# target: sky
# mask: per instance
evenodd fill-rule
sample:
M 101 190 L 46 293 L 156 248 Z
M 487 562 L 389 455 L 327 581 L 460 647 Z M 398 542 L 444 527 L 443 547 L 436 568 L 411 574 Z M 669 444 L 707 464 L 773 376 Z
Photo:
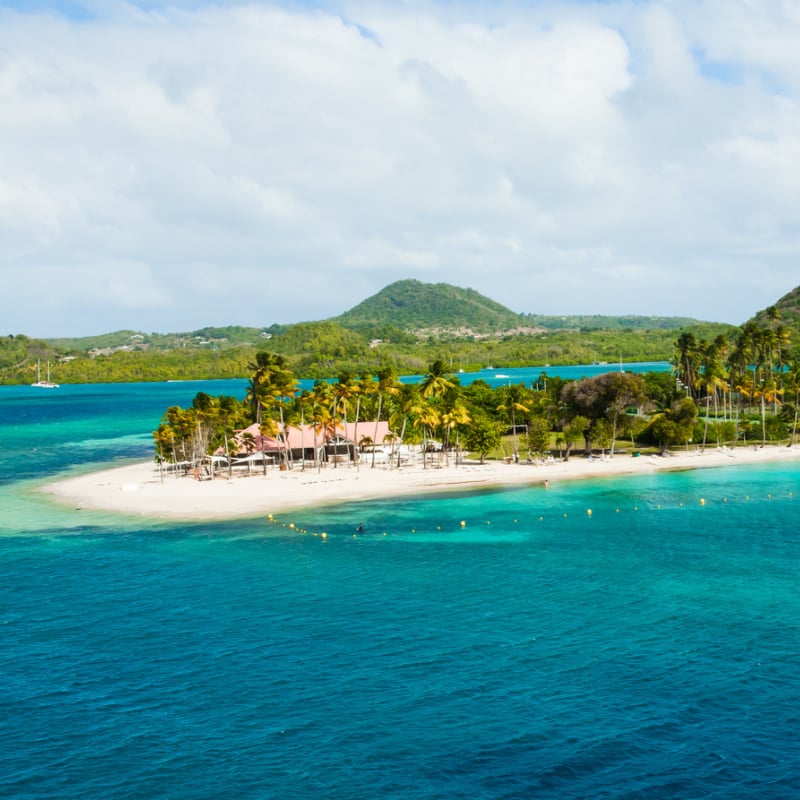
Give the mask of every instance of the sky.
M 225 0 L 0 0 L 0 335 L 83 336 L 123 329 L 165 333 L 228 324 L 263 326 L 336 316 L 397 280 L 411 278 L 472 288 L 518 312 L 541 314 L 645 314 L 741 323 L 800 283 L 800 0 L 586 0 L 483 2 L 479 0 L 272 2 Z

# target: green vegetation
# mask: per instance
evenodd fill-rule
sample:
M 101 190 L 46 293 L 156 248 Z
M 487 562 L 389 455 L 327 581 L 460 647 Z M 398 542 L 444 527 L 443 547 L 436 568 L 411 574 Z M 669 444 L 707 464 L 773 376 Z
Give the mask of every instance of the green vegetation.
M 399 374 L 423 374 L 430 364 L 440 359 L 451 372 L 479 370 L 489 365 L 499 369 L 512 367 L 670 360 L 676 337 L 692 337 L 697 341 L 716 341 L 722 337 L 730 348 L 741 333 L 735 326 L 676 318 L 575 316 L 561 317 L 519 315 L 470 289 L 400 280 L 337 319 L 260 328 L 238 326 L 208 327 L 185 333 L 164 334 L 123 331 L 78 339 L 33 340 L 22 335 L 0 338 L 0 384 L 29 383 L 36 379 L 36 360 L 50 361 L 52 379 L 60 384 L 75 383 L 244 378 L 261 347 L 283 356 L 289 369 L 305 378 L 323 379 L 346 371 L 354 374 L 373 373 L 387 363 Z M 797 331 L 800 324 L 800 295 L 796 289 L 753 319 L 755 325 L 781 336 Z
M 471 289 L 465 289 L 446 284 L 426 284 L 416 280 L 401 280 L 390 285 L 339 317 L 335 320 L 346 327 L 356 328 L 384 324 L 389 321 L 398 328 L 412 330 L 430 329 L 451 331 L 466 330 L 476 333 L 484 333 L 517 328 L 523 324 L 522 316 Z
M 795 332 L 800 331 L 800 287 L 797 287 L 778 300 L 775 304 L 755 314 L 751 321 L 763 328 L 776 327 L 776 323 Z
M 232 455 L 247 455 L 261 448 L 262 464 L 266 470 L 266 444 L 283 469 L 291 469 L 296 456 L 304 469 L 309 451 L 318 470 L 331 455 L 327 443 L 362 424 L 363 435 L 335 444 L 334 463 L 343 446 L 349 460 L 375 465 L 375 446 L 391 445 L 390 465 L 401 466 L 399 448 L 395 462 L 395 443 L 420 444 L 421 451 L 438 459 L 463 458 L 465 448 L 482 461 L 499 447 L 508 461 L 548 459 L 556 451 L 566 459 L 582 439 L 584 455 L 615 453 L 622 441 L 635 452 L 649 446 L 663 452 L 674 446 L 736 445 L 758 437 L 759 442 L 796 440 L 800 402 L 800 358 L 790 358 L 790 337 L 774 314 L 766 328 L 750 321 L 730 340 L 721 334 L 710 342 L 684 331 L 673 344 L 674 373 L 636 374 L 612 371 L 572 382 L 555 377 L 527 386 L 521 384 L 492 387 L 480 379 L 464 387 L 442 359 L 432 361 L 417 384 L 399 383 L 395 366 L 387 361 L 373 373 L 341 372 L 335 382 L 318 381 L 311 391 L 299 392 L 288 358 L 278 353 L 258 352 L 248 367 L 252 374 L 244 401 L 198 394 L 190 409 L 169 408 L 154 436 L 158 461 L 200 463 L 212 453 L 224 454 L 230 466 Z M 289 446 L 290 428 L 308 426 L 313 430 L 313 448 Z M 335 323 L 317 329 L 319 353 L 333 346 L 323 334 L 335 335 Z M 377 441 L 378 427 L 383 420 L 390 426 L 384 440 Z
M 550 316 L 530 314 L 522 316 L 528 326 L 550 330 L 566 330 L 583 332 L 633 330 L 642 331 L 664 330 L 671 331 L 680 328 L 688 328 L 704 324 L 697 320 L 686 317 L 664 317 L 629 315 L 617 317 L 602 315 L 584 315 Z
M 591 334 L 563 331 L 510 335 L 477 340 L 470 338 L 427 338 L 378 343 L 358 331 L 347 329 L 332 321 L 303 323 L 287 327 L 285 332 L 262 342 L 275 352 L 284 356 L 294 372 L 306 378 L 326 378 L 343 371 L 375 372 L 382 363 L 391 363 L 399 374 L 421 374 L 432 361 L 441 358 L 453 372 L 477 370 L 492 364 L 495 368 L 603 362 L 669 360 L 676 331 L 598 331 Z M 74 383 L 179 380 L 244 377 L 260 346 L 256 344 L 227 344 L 212 348 L 184 337 L 182 345 L 172 348 L 137 345 L 111 351 L 95 352 L 59 349 L 51 341 L 37 341 L 22 336 L 0 338 L 0 384 L 28 383 L 35 379 L 37 358 L 50 359 L 53 379 L 61 384 Z M 689 330 L 698 338 L 736 331 L 732 326 L 706 324 Z

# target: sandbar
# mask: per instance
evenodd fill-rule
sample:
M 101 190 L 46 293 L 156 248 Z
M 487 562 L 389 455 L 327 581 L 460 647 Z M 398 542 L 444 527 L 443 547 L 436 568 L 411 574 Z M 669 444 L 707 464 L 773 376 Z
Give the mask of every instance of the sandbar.
M 211 520 L 271 514 L 344 502 L 512 486 L 552 486 L 556 481 L 645 474 L 660 471 L 743 465 L 800 459 L 800 445 L 789 447 L 785 445 L 678 451 L 662 456 L 617 454 L 612 457 L 590 459 L 573 455 L 568 461 L 558 460 L 541 464 L 490 462 L 482 465 L 473 461 L 424 468 L 419 465 L 390 469 L 384 466 L 371 468 L 368 464 L 329 466 L 319 470 L 310 466 L 283 471 L 271 467 L 264 476 L 258 468 L 250 474 L 229 476 L 220 474 L 212 480 L 199 481 L 192 476 L 162 475 L 152 462 L 140 462 L 60 480 L 43 486 L 42 490 L 60 502 L 78 509 L 111 511 L 125 515 L 167 520 Z

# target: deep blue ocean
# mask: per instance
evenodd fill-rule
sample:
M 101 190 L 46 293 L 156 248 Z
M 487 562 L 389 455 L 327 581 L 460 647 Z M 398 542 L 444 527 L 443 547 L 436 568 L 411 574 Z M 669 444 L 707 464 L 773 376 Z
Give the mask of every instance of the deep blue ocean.
M 188 405 L 195 392 L 242 394 L 245 382 L 0 388 L 0 798 L 72 799 L 321 798 L 336 800 L 488 798 L 800 798 L 800 467 L 796 464 L 672 473 L 510 490 L 310 508 L 273 522 L 261 517 L 211 524 L 165 524 L 60 506 L 36 488 L 58 475 L 151 456 L 150 435 L 167 405 Z

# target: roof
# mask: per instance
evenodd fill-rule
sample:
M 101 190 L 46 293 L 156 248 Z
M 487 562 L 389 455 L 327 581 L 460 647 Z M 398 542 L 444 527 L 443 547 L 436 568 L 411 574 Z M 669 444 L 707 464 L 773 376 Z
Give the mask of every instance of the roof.
M 376 422 L 367 420 L 359 422 L 337 423 L 334 430 L 316 432 L 316 445 L 321 446 L 335 436 L 342 437 L 357 444 L 356 435 L 359 441 L 366 437 L 379 444 L 390 434 L 389 423 L 384 420 L 378 422 L 376 432 Z M 275 452 L 283 450 L 285 446 L 282 439 L 261 434 L 259 424 L 255 423 L 237 432 L 229 449 L 236 454 L 248 450 L 244 442 L 246 433 L 252 437 L 249 448 L 250 452 Z M 314 447 L 315 434 L 313 425 L 286 425 L 288 445 L 292 451 Z M 224 453 L 224 448 L 218 448 L 216 454 Z

